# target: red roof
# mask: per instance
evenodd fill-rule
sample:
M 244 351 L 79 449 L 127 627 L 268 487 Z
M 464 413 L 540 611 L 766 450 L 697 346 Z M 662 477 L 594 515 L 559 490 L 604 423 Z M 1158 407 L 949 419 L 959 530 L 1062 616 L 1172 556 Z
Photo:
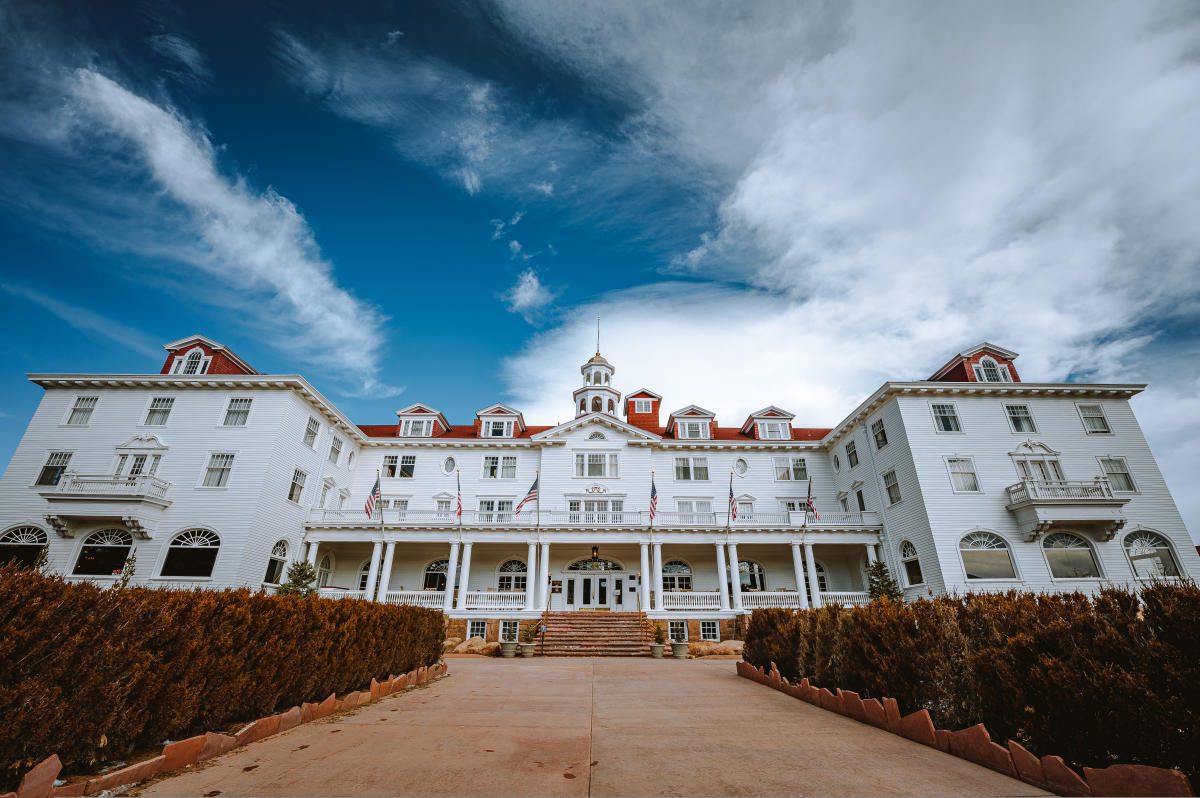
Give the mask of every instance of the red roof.
M 477 424 L 453 426 L 450 430 L 432 437 L 442 439 L 475 439 L 479 437 Z M 713 427 L 711 431 L 713 440 L 757 441 L 752 435 L 743 434 L 738 427 Z M 792 427 L 792 441 L 818 441 L 824 438 L 831 430 L 827 428 L 808 428 Z M 397 438 L 399 427 L 396 423 L 387 425 L 357 425 L 369 437 Z M 524 439 L 554 428 L 552 426 L 528 426 L 514 438 Z M 673 439 L 674 435 L 667 435 L 663 426 L 648 431 L 668 439 Z M 761 441 L 765 443 L 779 443 L 779 441 Z
M 479 438 L 479 431 L 478 422 L 473 424 L 453 426 L 449 430 L 433 436 L 432 439 L 474 439 Z M 375 437 L 398 438 L 399 424 L 381 425 L 363 425 L 357 426 L 369 437 Z M 529 426 L 512 437 L 522 439 L 553 428 L 548 426 Z M 409 438 L 404 440 L 417 440 Z

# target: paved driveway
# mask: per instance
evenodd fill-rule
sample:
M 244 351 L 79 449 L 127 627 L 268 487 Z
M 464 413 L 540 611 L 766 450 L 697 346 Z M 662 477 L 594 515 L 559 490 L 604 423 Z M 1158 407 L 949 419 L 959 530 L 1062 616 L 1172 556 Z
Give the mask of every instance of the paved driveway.
M 151 784 L 141 792 L 146 795 L 228 796 L 537 795 L 1045 795 L 1036 789 L 986 769 L 797 700 L 736 676 L 733 660 L 688 660 L 539 658 L 528 660 L 453 658 L 448 677 L 422 688 L 390 697 L 347 715 L 324 719 L 243 747 L 186 773 Z

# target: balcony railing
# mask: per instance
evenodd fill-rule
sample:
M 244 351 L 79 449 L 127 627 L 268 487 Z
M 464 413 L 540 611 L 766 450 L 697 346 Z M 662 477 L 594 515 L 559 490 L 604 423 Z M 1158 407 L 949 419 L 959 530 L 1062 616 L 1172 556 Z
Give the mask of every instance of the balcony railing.
M 403 591 L 386 591 L 385 598 L 386 603 L 425 607 L 433 609 L 442 609 L 445 601 L 445 591 L 439 590 L 419 591 L 405 590 Z
M 466 595 L 466 610 L 488 610 L 492 609 L 509 610 L 519 610 L 524 608 L 526 596 L 525 591 L 512 591 L 508 592 L 488 591 L 484 592 L 468 591 Z
M 866 606 L 870 601 L 869 593 L 856 591 L 854 592 L 824 592 L 820 593 L 823 604 L 838 604 L 844 606 Z
M 661 610 L 717 610 L 721 609 L 720 594 L 716 592 L 664 591 L 661 596 Z
M 732 520 L 723 512 L 686 512 L 664 511 L 656 514 L 652 525 L 657 528 L 724 528 L 727 523 L 733 528 L 812 528 L 816 529 L 872 527 L 880 525 L 876 512 L 821 512 L 819 519 L 812 513 L 749 513 Z M 648 511 L 582 511 L 544 510 L 539 514 L 527 509 L 518 516 L 510 511 L 463 511 L 461 522 L 462 526 L 525 527 L 647 527 L 651 525 Z M 363 510 L 314 508 L 308 512 L 307 523 L 312 526 L 404 526 L 420 528 L 458 526 L 460 518 L 452 512 L 427 510 L 379 510 L 369 519 Z
M 1025 479 L 1007 488 L 1010 504 L 1018 504 L 1029 502 L 1049 501 L 1061 503 L 1084 503 L 1098 500 L 1109 501 L 1115 499 L 1110 483 L 1106 478 L 1098 477 L 1091 481 L 1041 480 Z
M 794 591 L 778 591 L 774 592 L 742 592 L 742 604 L 745 609 L 774 608 L 782 608 L 791 609 L 803 607 L 801 593 Z
M 56 486 L 48 486 L 41 494 L 48 498 L 69 498 L 111 500 L 144 499 L 161 502 L 166 502 L 166 495 L 171 483 L 149 474 L 131 476 L 64 473 Z
M 321 587 L 318 591 L 318 595 L 323 598 L 338 599 L 363 599 L 367 598 L 367 591 L 363 590 L 350 590 L 332 587 Z

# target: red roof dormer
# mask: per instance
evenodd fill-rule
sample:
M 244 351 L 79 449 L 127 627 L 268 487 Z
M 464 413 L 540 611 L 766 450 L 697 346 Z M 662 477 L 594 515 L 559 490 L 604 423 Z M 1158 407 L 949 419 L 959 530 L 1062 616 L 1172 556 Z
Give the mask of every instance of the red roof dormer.
M 627 423 L 638 428 L 655 433 L 659 431 L 659 414 L 662 397 L 646 389 L 639 389 L 625 396 L 623 407 Z M 638 407 L 644 408 L 640 413 Z M 645 409 L 648 405 L 649 409 Z
M 683 439 L 709 439 L 713 437 L 713 430 L 716 426 L 715 414 L 696 405 L 691 405 L 671 413 L 665 432 L 667 436 Z
M 739 433 L 760 440 L 789 440 L 793 439 L 791 424 L 794 415 L 774 406 L 769 406 L 749 415 Z
M 395 412 L 398 417 L 397 430 L 397 437 L 436 437 L 445 433 L 450 429 L 450 425 L 442 413 L 430 407 L 417 403 Z
M 1014 363 L 1019 354 L 985 342 L 959 353 L 927 380 L 929 381 L 952 382 L 1021 382 Z
M 254 374 L 258 373 L 233 352 L 219 343 L 200 335 L 195 335 L 190 337 L 164 345 L 168 355 L 160 373 L 175 375 L 233 374 Z
M 522 413 L 500 403 L 492 405 L 477 412 L 474 426 L 477 436 L 483 438 L 510 438 L 519 437 L 527 430 Z

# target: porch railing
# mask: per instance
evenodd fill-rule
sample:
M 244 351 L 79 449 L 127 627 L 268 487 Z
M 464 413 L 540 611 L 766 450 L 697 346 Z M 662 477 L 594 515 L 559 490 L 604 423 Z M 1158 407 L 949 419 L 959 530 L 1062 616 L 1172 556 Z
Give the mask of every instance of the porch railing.
M 843 606 L 866 606 L 871 601 L 868 593 L 864 591 L 856 591 L 854 592 L 822 592 L 820 595 L 824 604 L 839 604 Z
M 349 590 L 337 588 L 323 587 L 318 589 L 318 595 L 323 598 L 340 599 L 363 599 L 367 598 L 367 591 L 363 590 Z
M 468 591 L 466 595 L 466 609 L 470 610 L 481 609 L 496 609 L 519 610 L 524 608 L 526 596 L 525 591 L 511 591 L 507 592 L 489 591 L 485 592 L 479 591 Z
M 778 591 L 774 592 L 742 592 L 742 604 L 745 609 L 776 608 L 796 609 L 802 607 L 802 596 L 799 592 L 791 591 Z
M 664 591 L 661 595 L 661 609 L 666 610 L 678 609 L 683 610 L 717 610 L 721 609 L 720 600 L 720 594 L 716 592 Z
M 443 609 L 445 597 L 445 591 L 418 591 L 412 590 L 394 591 L 388 590 L 385 595 L 385 603 L 425 607 L 433 609 Z
M 1098 477 L 1090 481 L 1076 480 L 1041 480 L 1025 479 L 1007 488 L 1010 504 L 1017 504 L 1029 501 L 1072 501 L 1109 500 L 1115 498 L 1108 478 Z
M 656 513 L 653 525 L 657 528 L 724 528 L 728 522 L 734 528 L 805 527 L 814 529 L 872 527 L 880 525 L 876 512 L 820 512 L 820 520 L 812 513 L 747 513 L 734 520 L 728 518 L 725 512 L 686 512 L 664 511 Z M 538 515 L 527 510 L 520 515 L 507 511 L 479 511 L 463 510 L 462 526 L 533 527 L 539 523 L 543 527 L 648 527 L 650 523 L 648 511 L 582 511 L 544 510 Z M 308 511 L 307 524 L 316 526 L 329 525 L 380 526 L 381 522 L 388 526 L 405 526 L 421 528 L 457 526 L 460 519 L 452 512 L 428 510 L 401 510 L 390 509 L 378 511 L 370 519 L 362 509 L 335 509 L 315 508 Z

